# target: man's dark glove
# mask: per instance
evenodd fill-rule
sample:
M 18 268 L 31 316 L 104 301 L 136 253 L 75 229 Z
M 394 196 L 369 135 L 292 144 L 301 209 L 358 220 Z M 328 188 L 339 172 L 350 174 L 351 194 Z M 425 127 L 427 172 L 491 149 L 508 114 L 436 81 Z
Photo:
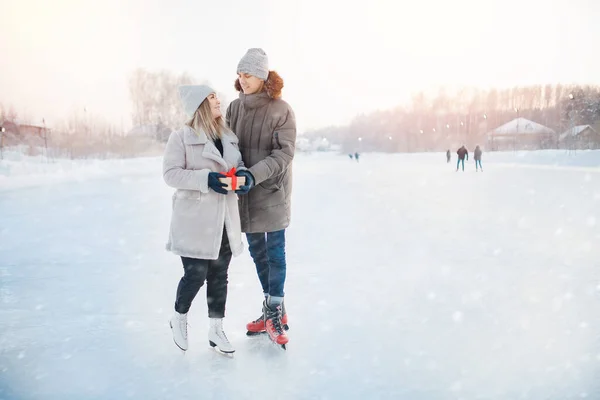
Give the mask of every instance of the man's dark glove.
M 241 186 L 234 192 L 241 195 L 246 194 L 254 187 L 254 184 L 255 180 L 252 174 L 249 170 L 240 170 L 236 171 L 235 175 L 239 177 L 245 177 L 246 180 L 244 185 Z

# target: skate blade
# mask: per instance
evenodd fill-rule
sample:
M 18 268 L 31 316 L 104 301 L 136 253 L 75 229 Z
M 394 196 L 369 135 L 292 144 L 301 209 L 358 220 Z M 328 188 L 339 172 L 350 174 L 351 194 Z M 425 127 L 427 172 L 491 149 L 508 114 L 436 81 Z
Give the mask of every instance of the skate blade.
M 174 339 L 173 341 L 181 353 L 185 355 L 186 354 L 186 350 L 185 350 L 178 345 L 177 342 L 176 343 Z
M 272 340 L 270 336 L 268 335 L 266 331 L 255 332 L 249 331 L 248 330 L 247 335 L 247 336 L 252 337 L 266 336 L 271 344 L 281 348 L 284 350 L 287 350 L 287 343 L 285 344 L 277 344 L 276 341 Z
M 267 337 L 268 337 L 270 342 L 274 345 L 281 348 L 281 349 L 286 350 L 287 350 L 287 345 L 289 342 L 282 344 L 277 343 L 275 339 L 274 341 L 268 334 Z
M 279 348 L 280 348 L 285 351 L 287 350 L 287 345 L 288 343 L 283 344 L 279 344 L 274 341 L 271 341 L 273 345 L 274 345 Z
M 246 335 L 249 336 L 256 336 L 261 335 L 266 333 L 266 330 L 262 330 L 264 331 L 247 331 Z M 289 328 L 288 324 L 284 324 L 283 327 L 286 332 L 287 330 L 288 332 Z
M 175 340 L 175 338 L 173 338 L 173 341 L 174 343 L 177 347 L 182 353 L 183 354 L 185 355 L 186 351 L 186 350 L 180 347 Z M 173 328 L 172 329 L 172 324 L 169 320 L 169 324 L 171 328 L 172 330 Z
M 217 353 L 224 356 L 231 358 L 233 358 L 233 353 L 234 355 L 235 350 L 228 352 L 221 350 L 214 342 L 210 341 L 209 340 L 209 345 L 211 349 L 212 349 Z
M 211 347 L 212 350 L 216 353 L 226 358 L 230 358 L 233 359 L 234 357 L 234 352 L 224 352 L 219 349 L 217 348 L 219 347 Z

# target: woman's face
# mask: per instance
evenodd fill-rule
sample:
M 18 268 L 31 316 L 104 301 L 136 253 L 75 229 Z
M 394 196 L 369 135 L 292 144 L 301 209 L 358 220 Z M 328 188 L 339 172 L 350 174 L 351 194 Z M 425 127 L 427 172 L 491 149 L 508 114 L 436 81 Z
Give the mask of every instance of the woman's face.
M 213 93 L 208 96 L 208 99 L 213 118 L 216 119 L 222 116 L 221 108 L 221 104 L 220 101 L 215 93 Z
M 262 88 L 264 81 L 252 75 L 245 73 L 238 73 L 238 77 L 240 85 L 245 95 L 253 94 L 259 92 Z

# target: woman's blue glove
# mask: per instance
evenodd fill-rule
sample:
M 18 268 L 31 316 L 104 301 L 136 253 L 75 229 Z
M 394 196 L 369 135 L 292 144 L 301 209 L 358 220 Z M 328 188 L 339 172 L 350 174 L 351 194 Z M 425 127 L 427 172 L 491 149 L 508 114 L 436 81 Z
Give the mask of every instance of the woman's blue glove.
M 226 176 L 220 173 L 216 172 L 210 172 L 208 175 L 208 187 L 212 189 L 214 191 L 218 193 L 226 195 L 229 193 L 223 188 L 227 186 L 227 185 L 219 180 L 219 178 L 225 178 Z

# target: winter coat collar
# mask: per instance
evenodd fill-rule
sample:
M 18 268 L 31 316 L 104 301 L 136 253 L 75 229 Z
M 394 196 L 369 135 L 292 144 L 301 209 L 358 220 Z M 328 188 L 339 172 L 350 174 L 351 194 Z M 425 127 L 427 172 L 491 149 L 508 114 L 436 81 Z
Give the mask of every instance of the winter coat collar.
M 210 141 L 204 131 L 201 130 L 197 133 L 190 127 L 186 125 L 184 128 L 184 143 L 190 145 L 201 144 L 205 144 Z M 228 143 L 237 144 L 239 141 L 237 137 L 232 132 L 226 131 L 223 135 L 221 139 L 223 143 L 227 142 Z
M 208 139 L 207 135 L 202 130 L 197 134 L 192 128 L 186 125 L 184 128 L 184 136 L 183 140 L 186 145 L 199 145 L 203 144 L 204 148 L 202 152 L 203 157 L 211 159 L 227 169 L 231 167 L 228 163 L 229 159 L 234 153 L 238 151 L 237 148 L 238 138 L 231 132 L 227 131 L 222 135 L 221 140 L 223 147 L 224 153 L 222 156 L 213 141 Z
M 267 92 L 263 91 L 263 92 L 247 95 L 242 92 L 239 93 L 239 98 L 244 106 L 244 108 L 252 109 L 259 108 L 269 103 L 271 99 Z

